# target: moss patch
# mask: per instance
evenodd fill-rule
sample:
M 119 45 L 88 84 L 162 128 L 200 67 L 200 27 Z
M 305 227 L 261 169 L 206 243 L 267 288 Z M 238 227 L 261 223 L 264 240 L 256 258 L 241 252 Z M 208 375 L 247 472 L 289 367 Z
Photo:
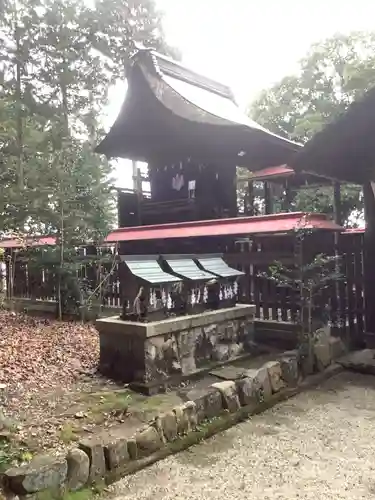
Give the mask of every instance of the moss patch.
M 46 490 L 38 493 L 34 496 L 35 500 L 88 500 L 92 499 L 96 495 L 102 492 L 96 492 L 95 489 L 85 488 L 75 492 L 66 492 Z
M 78 440 L 77 431 L 77 429 L 72 423 L 68 422 L 62 426 L 60 433 L 60 440 L 65 444 L 69 444 L 77 440 Z
M 22 464 L 21 463 L 30 461 L 32 459 L 33 455 L 27 447 L 15 444 L 10 441 L 0 441 L 0 473 L 6 471 L 10 466 Z
M 103 392 L 101 393 L 92 395 L 90 398 L 90 403 L 88 409 L 92 414 L 107 413 L 113 412 L 125 414 L 126 413 L 132 400 L 131 392 L 126 390 L 124 391 Z

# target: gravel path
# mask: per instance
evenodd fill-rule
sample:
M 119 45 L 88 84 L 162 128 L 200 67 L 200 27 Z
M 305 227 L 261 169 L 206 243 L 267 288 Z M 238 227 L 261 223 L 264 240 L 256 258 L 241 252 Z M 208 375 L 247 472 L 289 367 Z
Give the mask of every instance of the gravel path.
M 171 500 L 261 499 L 311 499 L 315 500 L 344 499 L 375 499 L 375 377 L 344 373 L 331 379 L 318 388 L 299 395 L 207 441 L 169 458 L 122 480 L 110 488 L 106 498 L 128 499 Z

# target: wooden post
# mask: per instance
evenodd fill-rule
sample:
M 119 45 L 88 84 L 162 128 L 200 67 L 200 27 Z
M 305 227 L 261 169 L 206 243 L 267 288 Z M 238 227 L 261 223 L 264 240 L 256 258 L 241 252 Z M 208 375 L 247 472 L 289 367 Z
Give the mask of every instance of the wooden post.
M 343 222 L 342 217 L 341 195 L 341 187 L 339 182 L 334 182 L 333 186 L 334 194 L 334 199 L 333 203 L 334 207 L 334 215 L 335 221 L 338 225 L 342 225 Z
M 254 210 L 254 186 L 252 181 L 249 181 L 248 184 L 248 197 L 247 201 L 246 214 L 252 216 L 253 216 L 255 215 Z
M 265 210 L 265 214 L 272 214 L 272 202 L 270 186 L 268 182 L 266 181 L 264 181 L 264 196 Z
M 135 189 L 140 199 L 141 199 L 143 194 L 142 179 L 141 169 L 137 167 L 135 185 Z
M 287 178 L 284 183 L 284 190 L 285 194 L 284 199 L 282 205 L 282 211 L 285 212 L 289 212 L 291 208 L 292 196 L 293 194 Z
M 136 193 L 137 192 L 137 188 L 138 174 L 137 162 L 133 160 L 132 161 L 132 171 L 133 189 Z
M 375 201 L 374 192 L 370 182 L 367 182 L 363 188 L 365 212 L 366 229 L 364 239 L 364 290 L 365 312 L 365 327 L 366 339 L 372 343 L 375 343 L 375 260 L 374 256 L 375 248 Z
M 331 302 L 331 321 L 333 318 L 333 323 L 336 327 L 338 325 L 346 331 L 346 312 L 343 307 L 344 305 L 340 297 L 342 290 L 342 284 L 339 280 L 332 284 L 331 291 L 332 295 Z M 339 182 L 335 181 L 333 183 L 333 198 L 334 220 L 337 224 L 341 226 L 343 222 L 342 217 L 341 192 L 341 186 Z M 340 236 L 339 232 L 334 232 L 334 245 L 336 258 L 338 258 L 340 254 Z M 343 263 L 338 260 L 335 265 L 337 274 L 339 274 L 344 270 Z M 352 343 L 351 337 L 346 335 L 345 336 L 350 343 Z

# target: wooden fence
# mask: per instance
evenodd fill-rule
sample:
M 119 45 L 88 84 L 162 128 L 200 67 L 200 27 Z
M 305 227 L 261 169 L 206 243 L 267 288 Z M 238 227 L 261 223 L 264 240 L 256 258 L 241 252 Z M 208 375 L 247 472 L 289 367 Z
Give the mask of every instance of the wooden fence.
M 365 329 L 365 308 L 363 258 L 363 242 L 364 234 L 360 232 L 347 233 L 336 235 L 329 234 L 324 237 L 318 236 L 306 242 L 304 251 L 307 262 L 318 253 L 340 256 L 338 270 L 342 278 L 333 283 L 321 296 L 321 302 L 325 308 L 325 312 L 328 316 L 328 322 L 354 343 L 360 342 L 363 337 Z M 278 285 L 263 276 L 273 262 L 278 261 L 287 266 L 293 265 L 296 258 L 293 239 L 291 237 L 274 236 L 254 239 L 237 243 L 237 253 L 227 255 L 226 260 L 232 265 L 245 272 L 245 278 L 243 282 L 242 300 L 256 305 L 256 318 L 265 321 L 280 322 L 292 322 L 296 319 L 299 309 L 299 294 L 287 287 Z
M 290 236 L 269 236 L 255 238 L 250 241 L 237 241 L 234 252 L 225 254 L 225 260 L 231 265 L 245 272 L 242 287 L 241 301 L 256 304 L 256 319 L 277 322 L 293 322 L 299 310 L 299 296 L 287 287 L 279 286 L 262 276 L 274 261 L 279 261 L 285 265 L 291 265 L 295 260 L 294 238 Z M 363 336 L 365 325 L 363 258 L 363 233 L 345 233 L 335 236 L 331 233 L 326 237 L 316 236 L 307 245 L 307 258 L 318 253 L 332 254 L 336 252 L 341 256 L 341 272 L 344 278 L 333 285 L 325 296 L 330 323 L 352 337 L 359 338 Z M 9 261 L 6 267 L 6 294 L 14 298 L 53 303 L 56 303 L 56 279 L 52 272 L 43 269 L 33 270 L 24 259 L 15 260 L 12 268 Z M 80 277 L 86 278 L 90 283 L 91 288 L 95 288 L 103 277 L 107 276 L 100 299 L 101 305 L 107 312 L 118 310 L 121 306 L 121 285 L 118 266 L 115 262 L 103 264 L 100 274 L 97 267 L 89 266 L 83 260 L 79 272 Z
M 25 303 L 29 301 L 50 304 L 56 304 L 58 295 L 57 288 L 57 276 L 52 268 L 43 268 L 31 265 L 23 255 L 9 254 L 5 259 L 2 286 L 7 299 L 21 300 Z M 106 249 L 101 262 L 100 249 L 95 251 L 95 256 L 92 255 L 92 247 L 78 249 L 76 276 L 87 286 L 89 292 L 100 288 L 100 303 L 103 308 L 117 309 L 121 307 L 121 287 L 119 273 L 119 265 L 112 249 Z M 86 263 L 91 260 L 95 260 L 95 263 Z

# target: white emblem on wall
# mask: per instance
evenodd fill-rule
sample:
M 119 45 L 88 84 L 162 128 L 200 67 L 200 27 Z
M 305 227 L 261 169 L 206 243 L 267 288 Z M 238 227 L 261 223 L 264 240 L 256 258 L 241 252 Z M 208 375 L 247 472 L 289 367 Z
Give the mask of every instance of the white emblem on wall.
M 177 191 L 180 191 L 184 185 L 185 184 L 184 177 L 182 174 L 177 173 L 172 179 L 172 188 Z
M 188 183 L 188 196 L 190 199 L 194 199 L 195 197 L 196 181 L 194 180 L 190 180 Z

